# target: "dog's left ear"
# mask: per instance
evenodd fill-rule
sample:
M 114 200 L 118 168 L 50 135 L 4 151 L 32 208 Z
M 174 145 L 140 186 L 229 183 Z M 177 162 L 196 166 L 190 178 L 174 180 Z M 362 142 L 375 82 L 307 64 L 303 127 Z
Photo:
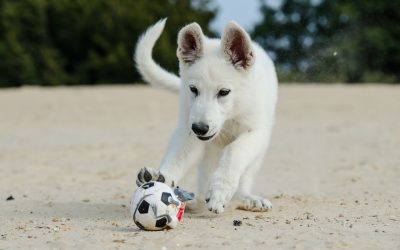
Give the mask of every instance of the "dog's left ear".
M 232 21 L 227 24 L 224 30 L 221 40 L 221 46 L 224 54 L 227 58 L 233 65 L 237 69 L 242 70 L 246 70 L 250 68 L 255 62 L 255 58 L 252 46 L 251 40 L 247 32 L 236 23 Z
M 180 61 L 187 65 L 191 65 L 197 61 L 203 54 L 203 38 L 204 36 L 200 26 L 196 23 L 192 23 L 187 25 L 181 29 L 178 35 L 178 43 L 177 56 Z

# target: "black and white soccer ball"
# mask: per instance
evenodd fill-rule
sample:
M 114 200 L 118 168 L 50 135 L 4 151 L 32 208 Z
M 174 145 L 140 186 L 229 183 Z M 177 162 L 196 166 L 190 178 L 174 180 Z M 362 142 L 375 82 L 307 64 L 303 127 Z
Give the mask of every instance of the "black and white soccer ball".
M 178 224 L 184 211 L 184 203 L 180 201 L 169 186 L 160 182 L 151 181 L 140 186 L 133 194 L 130 203 L 130 209 L 133 220 L 138 227 L 144 230 L 162 230 L 166 228 L 175 228 Z

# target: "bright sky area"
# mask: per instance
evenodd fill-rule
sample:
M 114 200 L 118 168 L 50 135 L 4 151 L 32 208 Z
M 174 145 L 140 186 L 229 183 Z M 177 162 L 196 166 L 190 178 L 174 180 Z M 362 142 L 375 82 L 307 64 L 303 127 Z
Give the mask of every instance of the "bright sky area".
M 261 16 L 259 12 L 260 0 L 215 0 L 216 4 L 220 7 L 219 10 L 219 14 L 211 25 L 211 27 L 220 33 L 222 32 L 227 22 L 233 20 L 238 23 L 248 31 L 250 31 L 255 23 L 261 20 Z M 279 6 L 282 0 L 263 0 L 272 6 Z

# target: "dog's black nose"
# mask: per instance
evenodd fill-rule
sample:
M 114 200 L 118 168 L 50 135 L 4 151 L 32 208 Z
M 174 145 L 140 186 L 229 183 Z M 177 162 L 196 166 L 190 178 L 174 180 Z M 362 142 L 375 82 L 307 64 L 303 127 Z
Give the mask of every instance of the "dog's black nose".
M 209 126 L 203 123 L 193 123 L 192 125 L 192 129 L 195 134 L 201 136 L 205 135 L 209 130 Z

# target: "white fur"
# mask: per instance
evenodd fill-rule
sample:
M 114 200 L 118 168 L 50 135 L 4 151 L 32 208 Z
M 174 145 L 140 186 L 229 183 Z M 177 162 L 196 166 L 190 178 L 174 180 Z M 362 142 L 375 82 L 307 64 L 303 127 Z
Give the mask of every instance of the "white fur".
M 261 47 L 252 41 L 245 31 L 234 22 L 230 22 L 226 27 L 221 40 L 206 38 L 196 22 L 186 26 L 179 32 L 177 54 L 180 66 L 180 78 L 164 70 L 154 62 L 151 56 L 152 48 L 163 30 L 165 23 L 165 18 L 149 28 L 141 38 L 136 48 L 136 61 L 138 69 L 146 81 L 173 90 L 180 90 L 180 106 L 179 121 L 159 169 L 168 184 L 176 184 L 193 164 L 199 166 L 199 197 L 205 198 L 207 208 L 216 213 L 223 213 L 225 205 L 235 198 L 240 201 L 240 208 L 253 211 L 266 211 L 272 207 L 268 200 L 252 194 L 251 190 L 254 177 L 261 165 L 268 146 L 273 125 L 277 98 L 277 78 L 273 63 Z M 208 124 L 209 130 L 205 136 L 216 135 L 207 141 L 202 141 L 191 129 L 192 123 L 201 123 Z M 216 96 L 221 89 L 227 89 L 231 92 L 226 96 Z M 196 96 L 189 87 L 197 88 L 199 94 Z M 157 178 L 153 169 L 153 178 Z

